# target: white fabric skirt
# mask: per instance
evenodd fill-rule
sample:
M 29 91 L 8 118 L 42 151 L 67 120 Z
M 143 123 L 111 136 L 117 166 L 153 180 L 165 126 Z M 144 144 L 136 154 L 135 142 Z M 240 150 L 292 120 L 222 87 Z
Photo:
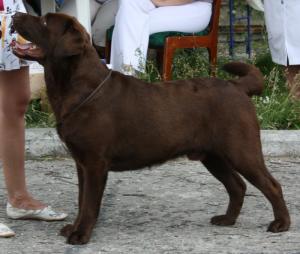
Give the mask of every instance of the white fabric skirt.
M 12 51 L 11 44 L 14 41 L 18 41 L 19 43 L 26 42 L 23 38 L 15 32 L 12 26 L 12 15 L 17 11 L 22 12 L 26 12 L 25 8 L 21 0 L 0 0 L 0 23 L 1 21 L 0 28 L 1 41 L 0 52 L 0 71 L 7 71 L 12 70 L 19 69 L 23 66 L 28 66 L 29 62 L 23 60 L 14 55 Z

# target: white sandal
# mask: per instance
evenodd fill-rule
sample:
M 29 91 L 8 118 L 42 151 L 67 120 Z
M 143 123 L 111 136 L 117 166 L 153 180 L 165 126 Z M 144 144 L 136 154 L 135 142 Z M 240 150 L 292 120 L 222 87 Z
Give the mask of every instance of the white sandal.
M 15 236 L 15 232 L 8 227 L 4 224 L 0 223 L 0 238 L 2 237 L 6 238 Z
M 13 207 L 10 203 L 7 203 L 6 212 L 7 212 L 7 216 L 12 219 L 30 219 L 34 220 L 55 221 L 59 221 L 63 220 L 68 216 L 66 213 L 58 212 L 54 211 L 50 206 L 48 206 L 42 209 L 34 210 L 29 210 L 17 208 Z

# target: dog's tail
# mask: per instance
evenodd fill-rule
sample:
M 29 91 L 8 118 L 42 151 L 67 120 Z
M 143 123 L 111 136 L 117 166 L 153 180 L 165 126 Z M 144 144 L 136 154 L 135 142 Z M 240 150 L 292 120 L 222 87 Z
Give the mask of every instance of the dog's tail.
M 259 69 L 252 65 L 244 63 L 238 62 L 230 62 L 232 63 L 224 64 L 223 69 L 227 72 L 238 76 L 241 78 L 234 80 L 229 80 L 234 84 L 235 84 L 237 88 L 243 91 L 249 96 L 255 95 L 259 95 L 262 93 L 263 89 L 264 82 L 264 78 L 262 74 Z

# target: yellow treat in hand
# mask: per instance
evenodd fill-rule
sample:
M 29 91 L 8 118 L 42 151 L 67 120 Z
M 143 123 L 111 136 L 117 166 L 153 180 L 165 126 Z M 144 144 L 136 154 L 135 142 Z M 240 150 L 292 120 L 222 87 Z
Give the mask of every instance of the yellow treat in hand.
M 17 42 L 20 44 L 25 44 L 29 42 L 22 37 L 23 36 L 18 35 L 17 38 Z

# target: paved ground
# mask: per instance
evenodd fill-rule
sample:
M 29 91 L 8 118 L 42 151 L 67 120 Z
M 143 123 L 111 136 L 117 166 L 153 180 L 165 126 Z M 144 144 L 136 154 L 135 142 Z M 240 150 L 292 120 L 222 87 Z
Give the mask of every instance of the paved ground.
M 270 158 L 266 162 L 274 175 L 282 184 L 292 219 L 292 226 L 289 232 L 285 233 L 275 234 L 265 232 L 268 224 L 272 219 L 271 207 L 257 190 L 248 185 L 248 192 L 242 212 L 236 225 L 232 227 L 219 227 L 210 225 L 209 220 L 213 215 L 223 213 L 227 205 L 227 196 L 221 184 L 208 174 L 204 168 L 197 163 L 181 159 L 150 170 L 121 173 L 111 173 L 109 179 L 101 215 L 89 245 L 82 247 L 75 247 L 65 244 L 64 238 L 56 234 L 65 222 L 58 222 L 52 223 L 32 221 L 14 221 L 7 219 L 4 212 L 5 202 L 2 174 L 0 178 L 0 221 L 4 222 L 11 226 L 18 234 L 14 239 L 0 239 L 0 254 L 40 253 L 89 254 L 112 253 L 148 254 L 211 253 L 286 253 L 295 254 L 300 252 L 300 159 L 290 158 Z M 52 204 L 55 208 L 63 210 L 71 214 L 66 222 L 72 221 L 76 214 L 77 186 L 74 166 L 71 160 L 59 160 L 27 161 L 27 167 L 28 181 L 31 189 L 37 197 Z

